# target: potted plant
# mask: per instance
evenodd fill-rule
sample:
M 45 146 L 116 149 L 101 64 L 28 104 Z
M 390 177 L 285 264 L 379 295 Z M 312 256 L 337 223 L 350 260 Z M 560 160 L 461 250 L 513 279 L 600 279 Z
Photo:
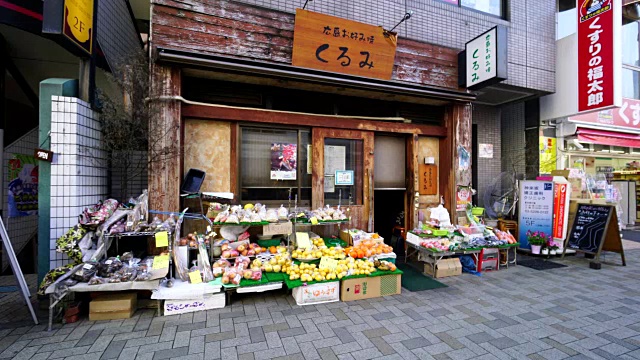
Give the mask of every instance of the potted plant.
M 549 240 L 547 243 L 547 247 L 549 250 L 549 255 L 557 255 L 559 248 L 558 244 L 554 241 L 553 240 Z
M 527 239 L 531 247 L 532 254 L 539 255 L 541 251 L 542 246 L 545 245 L 549 238 L 544 232 L 538 231 L 533 232 L 529 230 L 526 234 L 527 235 Z

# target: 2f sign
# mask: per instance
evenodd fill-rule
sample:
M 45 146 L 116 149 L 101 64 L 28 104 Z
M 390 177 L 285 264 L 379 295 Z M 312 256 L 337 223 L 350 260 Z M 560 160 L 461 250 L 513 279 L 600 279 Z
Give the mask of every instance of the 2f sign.
M 64 0 L 64 27 L 63 31 L 64 35 L 86 52 L 87 54 L 92 55 L 93 34 L 94 28 L 93 24 L 94 0 Z

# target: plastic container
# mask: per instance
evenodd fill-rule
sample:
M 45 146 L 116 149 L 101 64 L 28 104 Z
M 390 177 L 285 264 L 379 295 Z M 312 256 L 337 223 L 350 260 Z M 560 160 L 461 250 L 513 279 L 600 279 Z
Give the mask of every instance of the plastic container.
M 273 238 L 275 239 L 261 240 L 257 240 L 256 243 L 262 247 L 269 248 L 267 247 L 275 246 L 279 246 L 281 243 L 282 239 L 280 238 Z

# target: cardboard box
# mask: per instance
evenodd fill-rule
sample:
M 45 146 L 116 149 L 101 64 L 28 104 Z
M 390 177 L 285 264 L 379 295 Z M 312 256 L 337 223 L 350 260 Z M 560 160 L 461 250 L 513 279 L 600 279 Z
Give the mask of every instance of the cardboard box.
M 263 234 L 266 235 L 288 235 L 292 233 L 292 228 L 293 230 L 292 223 L 288 221 L 287 222 L 279 223 L 275 223 L 263 226 Z
M 174 315 L 206 310 L 224 308 L 226 303 L 226 296 L 224 292 L 223 293 L 205 294 L 202 299 L 184 300 L 165 300 L 163 308 L 164 312 L 164 316 Z
M 340 281 L 334 281 L 336 282 L 319 283 L 306 286 L 297 287 L 292 290 L 292 294 L 297 304 L 301 306 L 306 305 L 312 305 L 324 303 L 335 302 L 340 301 Z
M 401 274 L 393 274 L 391 275 L 359 278 L 343 280 L 340 291 L 340 300 L 345 302 L 379 297 L 384 296 L 399 294 L 401 293 Z
M 462 271 L 462 267 L 459 258 L 455 257 L 451 258 L 442 259 L 438 261 L 435 267 L 435 273 L 433 267 L 433 258 L 426 258 L 424 264 L 424 273 L 435 278 L 440 278 L 461 275 Z
M 89 319 L 92 321 L 105 320 L 124 319 L 131 318 L 137 309 L 137 293 L 133 292 L 117 292 L 119 293 L 105 294 L 97 297 L 90 302 L 89 307 Z

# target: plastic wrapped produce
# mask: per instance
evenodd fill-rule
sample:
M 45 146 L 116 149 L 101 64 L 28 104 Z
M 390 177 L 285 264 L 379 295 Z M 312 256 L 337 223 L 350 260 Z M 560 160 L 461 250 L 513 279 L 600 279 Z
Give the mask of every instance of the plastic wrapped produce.
M 269 209 L 268 211 L 267 209 L 265 220 L 271 223 L 279 222 L 278 221 L 278 214 L 276 210 L 274 209 Z
M 114 273 L 122 267 L 122 263 L 118 257 L 112 257 L 107 259 L 100 263 L 98 272 L 100 277 L 108 277 L 112 274 Z
M 72 279 L 79 282 L 87 282 L 98 272 L 98 268 L 99 264 L 96 262 L 87 262 L 71 276 Z
M 259 214 L 255 212 L 251 212 L 250 221 L 252 223 L 260 223 L 262 220 Z
M 237 214 L 233 213 L 228 216 L 229 217 L 225 220 L 225 224 L 239 224 L 239 222 L 240 222 Z
M 221 212 L 215 217 L 214 222 L 217 223 L 221 223 L 226 222 L 227 218 L 229 215 L 230 214 L 228 210 L 226 210 Z
M 288 218 L 288 211 L 282 204 L 281 206 L 277 211 L 278 216 L 278 220 L 282 221 L 286 221 Z
M 88 285 L 99 285 L 107 283 L 107 279 L 98 276 L 94 276 L 89 280 Z

